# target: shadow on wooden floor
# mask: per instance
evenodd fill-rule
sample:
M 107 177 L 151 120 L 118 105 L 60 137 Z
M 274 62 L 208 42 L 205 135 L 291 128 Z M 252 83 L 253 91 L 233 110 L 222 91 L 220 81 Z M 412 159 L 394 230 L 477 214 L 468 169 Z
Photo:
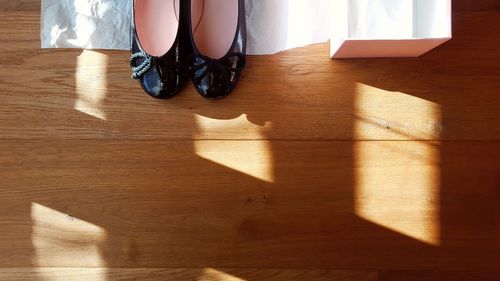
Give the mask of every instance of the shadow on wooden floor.
M 397 270 L 446 269 L 496 270 L 500 266 L 499 251 L 499 153 L 497 145 L 488 145 L 486 141 L 498 141 L 498 129 L 480 125 L 484 118 L 497 121 L 498 101 L 489 91 L 500 88 L 498 68 L 488 61 L 500 61 L 498 46 L 478 46 L 473 37 L 487 37 L 494 22 L 483 21 L 481 26 L 470 18 L 456 19 L 457 36 L 451 43 L 418 59 L 375 59 L 326 62 L 323 58 L 302 56 L 307 50 L 293 50 L 293 54 L 251 58 L 244 80 L 235 94 L 221 102 L 193 101 L 194 92 L 191 86 L 174 101 L 156 101 L 137 97 L 137 85 L 122 80 L 128 73 L 124 56 L 115 52 L 95 52 L 93 61 L 100 61 L 106 55 L 105 72 L 96 72 L 94 66 L 86 75 L 96 75 L 85 84 L 67 75 L 82 67 L 78 62 L 79 51 L 65 51 L 61 56 L 75 57 L 75 64 L 53 62 L 58 74 L 53 83 L 55 90 L 68 92 L 48 115 L 42 110 L 32 113 L 42 118 L 39 125 L 54 129 L 55 140 L 27 144 L 13 154 L 41 149 L 41 154 L 16 156 L 31 161 L 16 184 L 24 200 L 15 202 L 13 218 L 32 224 L 22 226 L 23 233 L 0 233 L 18 246 L 10 266 L 54 266 L 64 261 L 68 266 L 135 267 L 186 267 L 199 269 L 179 273 L 187 280 L 197 280 L 205 268 L 325 268 Z M 436 122 L 429 122 L 431 129 L 415 137 L 411 125 L 375 119 L 375 127 L 386 126 L 395 134 L 380 134 L 376 142 L 403 143 L 413 138 L 437 151 L 434 170 L 438 191 L 422 201 L 430 206 L 429 225 L 437 222 L 438 235 L 429 241 L 390 227 L 406 225 L 388 213 L 385 226 L 360 215 L 360 204 L 371 205 L 359 198 L 360 174 L 366 172 L 363 152 L 378 151 L 379 146 L 365 148 L 359 130 L 365 121 L 357 119 L 360 85 L 379 89 L 389 96 L 401 93 L 434 104 L 439 110 Z M 67 214 L 66 220 L 77 221 L 77 229 L 65 229 L 59 214 Z M 59 132 L 65 123 L 78 124 L 66 129 L 74 135 Z M 251 281 L 254 276 L 237 271 L 238 278 Z M 233 128 L 234 120 L 241 119 L 246 129 Z M 238 155 L 262 162 L 253 165 Z M 477 48 L 476 57 L 463 48 Z M 467 33 L 470 25 L 475 25 L 476 34 Z M 217 123 L 229 124 L 229 128 L 217 128 Z M 5 182 L 15 176 L 5 173 Z M 387 192 L 382 181 L 378 189 Z M 79 96 L 78 91 L 94 94 Z M 384 160 L 370 159 L 368 164 Z M 389 151 L 381 156 L 396 155 Z

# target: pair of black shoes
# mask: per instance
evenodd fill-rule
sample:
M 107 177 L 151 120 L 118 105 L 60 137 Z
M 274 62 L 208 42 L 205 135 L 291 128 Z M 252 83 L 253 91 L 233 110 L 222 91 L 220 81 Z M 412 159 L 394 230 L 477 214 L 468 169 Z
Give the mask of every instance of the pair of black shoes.
M 245 66 L 246 41 L 245 6 L 244 0 L 133 0 L 133 17 L 131 29 L 131 59 L 132 77 L 138 81 L 146 93 L 155 98 L 167 99 L 173 97 L 179 92 L 190 77 L 197 91 L 204 97 L 208 99 L 220 99 L 226 97 L 235 87 Z

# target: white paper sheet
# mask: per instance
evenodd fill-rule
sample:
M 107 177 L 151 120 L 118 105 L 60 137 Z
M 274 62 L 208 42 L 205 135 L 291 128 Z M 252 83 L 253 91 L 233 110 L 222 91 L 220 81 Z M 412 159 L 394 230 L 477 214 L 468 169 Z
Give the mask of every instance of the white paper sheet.
M 42 48 L 73 48 L 129 50 L 129 28 L 131 13 L 131 0 L 42 0 L 41 43 Z M 246 0 L 246 11 L 248 43 L 248 54 L 270 54 L 293 48 L 326 41 L 330 38 L 331 30 L 329 5 L 331 0 Z

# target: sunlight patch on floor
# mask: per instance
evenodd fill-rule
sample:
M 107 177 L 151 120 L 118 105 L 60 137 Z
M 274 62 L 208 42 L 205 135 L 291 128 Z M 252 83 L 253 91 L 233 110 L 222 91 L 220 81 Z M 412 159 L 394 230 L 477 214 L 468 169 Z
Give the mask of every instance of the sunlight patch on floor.
M 440 124 L 441 110 L 439 105 L 404 93 L 386 91 L 365 85 L 359 84 L 355 106 L 356 119 L 354 124 L 355 138 L 363 140 L 374 139 L 380 141 L 357 141 L 354 146 L 355 168 L 355 212 L 359 217 L 420 241 L 436 246 L 440 244 L 439 200 L 440 184 L 440 145 L 438 141 L 394 141 L 392 140 L 423 139 L 439 139 L 439 130 L 435 129 L 432 124 Z
M 105 230 L 100 227 L 93 224 L 68 215 L 37 203 L 33 202 L 31 206 L 32 230 L 32 242 L 35 254 L 33 264 L 38 267 L 59 266 L 63 263 L 77 267 L 107 267 L 101 253 L 101 247 L 106 238 Z M 45 280 L 53 281 L 66 280 L 55 272 L 42 270 L 37 274 Z M 104 270 L 93 276 L 92 280 L 99 281 L 106 281 L 106 273 Z
M 358 83 L 356 87 L 354 116 L 355 120 L 355 138 L 360 139 L 411 140 L 436 140 L 440 138 L 442 132 L 441 111 L 441 107 L 439 104 L 405 93 L 393 91 L 389 91 Z
M 261 140 L 255 141 L 215 141 L 195 140 L 194 142 L 195 152 L 198 156 L 228 168 L 239 172 L 263 181 L 272 183 L 274 182 L 273 163 L 272 155 L 268 141 Z
M 107 93 L 107 74 L 108 56 L 94 51 L 84 50 L 81 55 L 77 57 L 77 61 L 75 73 L 76 85 L 76 89 L 75 89 L 77 97 L 74 105 L 74 109 L 91 116 L 102 120 L 106 120 L 106 115 L 102 107 L 105 98 Z
M 196 135 L 193 137 L 196 139 L 214 139 L 214 136 L 223 136 L 227 139 L 259 139 L 269 131 L 272 130 L 272 122 L 266 122 L 261 125 L 257 125 L 248 120 L 246 113 L 234 119 L 219 119 L 211 118 L 195 114 L 195 117 L 198 128 Z
M 194 146 L 194 150 L 197 155 L 203 158 L 263 181 L 274 183 L 274 172 L 272 151 L 268 140 L 263 139 L 264 133 L 266 126 L 261 127 L 250 123 L 244 115 L 238 118 L 231 120 L 216 120 L 196 115 L 196 118 L 200 133 L 195 137 Z M 259 137 L 255 140 L 247 141 L 217 140 L 204 140 L 204 138 L 209 139 L 212 134 L 220 133 L 225 136 L 231 136 L 230 132 L 237 134 L 242 131 L 250 135 L 255 139 L 257 135 Z M 235 135 L 234 139 L 240 139 L 242 138 Z
M 211 268 L 205 268 L 200 275 L 197 280 L 200 281 L 246 281 L 246 280 L 236 277 L 221 271 Z

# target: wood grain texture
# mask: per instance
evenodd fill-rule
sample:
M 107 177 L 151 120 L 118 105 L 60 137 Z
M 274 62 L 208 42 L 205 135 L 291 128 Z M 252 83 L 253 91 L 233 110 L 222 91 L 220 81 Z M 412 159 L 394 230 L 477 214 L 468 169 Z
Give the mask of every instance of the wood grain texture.
M 0 0 L 0 195 L 0 280 L 245 280 L 323 280 L 374 281 L 497 280 L 500 263 L 500 135 L 500 29 L 500 1 L 454 0 L 454 40 L 418 59 L 375 59 L 329 60 L 327 43 L 268 56 L 250 57 L 245 76 L 233 95 L 223 101 L 211 102 L 198 97 L 191 84 L 174 100 L 158 101 L 148 98 L 130 78 L 127 51 L 39 50 L 40 0 Z
M 15 1 L 5 0 L 0 0 L 0 12 L 12 11 L 16 11 L 24 13 L 29 12 L 39 12 L 40 10 L 40 1 L 32 0 L 19 0 Z
M 200 267 L 347 268 L 353 269 L 430 268 L 437 267 L 457 270 L 461 268 L 491 269 L 500 266 L 498 216 L 500 153 L 497 142 L 446 142 L 447 153 L 445 170 L 429 151 L 439 149 L 439 143 L 393 142 L 278 141 L 270 143 L 273 181 L 266 181 L 245 173 L 256 164 L 248 161 L 230 162 L 253 146 L 250 141 L 202 141 L 194 152 L 191 142 L 165 141 L 61 141 L 1 141 L 0 155 L 2 170 L 0 177 L 0 211 L 1 215 L 0 252 L 13 252 L 0 257 L 0 265 L 15 266 L 126 267 Z M 212 159 L 210 151 L 216 151 L 220 158 Z M 437 238 L 433 236 L 435 226 L 440 232 Z
M 402 271 L 397 271 L 393 272 L 383 272 L 381 275 L 381 281 L 472 281 L 470 280 L 479 281 L 492 281 L 500 279 L 500 272 L 469 271 Z
M 261 281 L 284 280 L 297 281 L 301 280 L 316 281 L 379 281 L 379 273 L 374 271 L 320 270 L 280 269 L 236 269 L 232 268 L 216 269 L 209 268 L 205 269 L 200 269 L 182 268 L 176 269 L 154 268 L 114 268 L 110 269 L 98 268 L 41 268 L 37 269 L 25 268 L 5 268 L 0 270 L 0 278 L 5 281 L 16 280 L 34 281 L 45 280 L 85 281 L 89 280 L 100 281 L 106 280 L 109 281 L 128 281 L 132 280 L 157 281 L 173 280 L 178 281 L 235 281 L 248 280 Z
M 64 139 L 215 139 L 370 140 L 498 140 L 500 135 L 499 117 L 500 105 L 498 95 L 500 70 L 495 62 L 500 60 L 500 43 L 490 39 L 500 37 L 500 28 L 496 28 L 498 11 L 455 13 L 455 38 L 444 46 L 418 59 L 391 59 L 329 60 L 326 44 L 299 49 L 271 56 L 250 57 L 245 76 L 234 95 L 223 101 L 211 102 L 203 100 L 190 85 L 175 99 L 168 101 L 153 101 L 141 92 L 139 85 L 129 78 L 128 52 L 95 52 L 76 50 L 38 50 L 39 19 L 34 12 L 8 11 L 0 13 L 1 66 L 10 70 L 3 73 L 0 82 L 3 92 L 0 98 L 0 138 L 7 139 L 59 138 Z M 98 117 L 80 108 L 81 104 L 99 112 Z M 356 123 L 362 124 L 363 133 L 356 132 Z M 18 31 L 13 38 L 11 31 L 14 27 Z

